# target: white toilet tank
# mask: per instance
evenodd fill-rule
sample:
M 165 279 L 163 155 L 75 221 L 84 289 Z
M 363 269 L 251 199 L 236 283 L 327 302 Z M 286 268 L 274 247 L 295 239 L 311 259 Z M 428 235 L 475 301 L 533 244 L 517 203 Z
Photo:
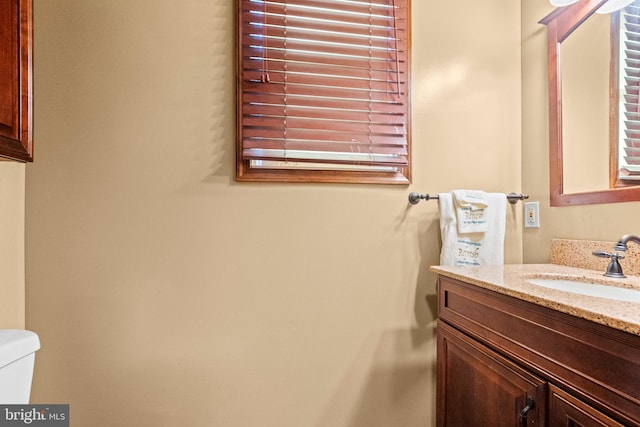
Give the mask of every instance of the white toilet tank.
M 35 357 L 35 353 L 40 347 L 39 337 L 33 332 L 25 330 L 9 329 L 0 329 L 0 404 L 28 404 L 31 388 Z

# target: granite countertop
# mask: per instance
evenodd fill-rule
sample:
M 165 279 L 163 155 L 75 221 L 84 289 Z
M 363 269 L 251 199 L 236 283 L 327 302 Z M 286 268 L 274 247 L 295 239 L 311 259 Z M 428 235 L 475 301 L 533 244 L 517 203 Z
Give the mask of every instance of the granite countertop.
M 429 270 L 440 275 L 463 281 L 487 289 L 594 322 L 640 336 L 640 303 L 588 296 L 542 287 L 527 282 L 531 279 L 558 279 L 575 280 L 640 290 L 640 276 L 629 276 L 623 279 L 614 279 L 603 276 L 603 271 L 599 271 L 554 264 L 514 264 L 510 265 L 482 266 L 432 266 Z

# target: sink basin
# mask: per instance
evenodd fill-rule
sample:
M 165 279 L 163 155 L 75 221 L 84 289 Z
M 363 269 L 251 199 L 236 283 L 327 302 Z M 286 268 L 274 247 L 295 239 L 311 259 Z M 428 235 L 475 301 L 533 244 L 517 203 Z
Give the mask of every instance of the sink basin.
M 640 290 L 597 284 L 574 280 L 560 279 L 529 279 L 527 282 L 535 285 L 576 294 L 610 299 L 614 300 L 634 302 L 640 302 Z

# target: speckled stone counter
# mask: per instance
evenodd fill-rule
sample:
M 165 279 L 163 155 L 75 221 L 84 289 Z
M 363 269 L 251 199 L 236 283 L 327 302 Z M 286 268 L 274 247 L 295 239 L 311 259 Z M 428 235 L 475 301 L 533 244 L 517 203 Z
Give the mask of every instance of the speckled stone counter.
M 609 260 L 604 258 L 600 258 L 593 255 L 592 252 L 597 251 L 614 252 L 614 241 L 593 241 L 585 240 L 553 239 L 551 244 L 550 261 L 553 264 L 565 265 L 593 270 L 606 271 Z M 627 252 L 622 253 L 626 258 L 619 260 L 625 274 L 628 275 L 640 276 L 640 245 L 633 243 L 629 243 Z
M 567 279 L 635 289 L 640 290 L 640 277 L 632 276 L 622 279 L 613 279 L 603 276 L 603 271 L 599 271 L 554 264 L 515 264 L 511 265 L 487 266 L 432 266 L 429 270 L 440 275 L 463 281 L 487 289 L 565 313 L 640 336 L 640 303 L 629 302 L 597 297 L 586 296 L 543 287 L 528 283 L 529 279 Z

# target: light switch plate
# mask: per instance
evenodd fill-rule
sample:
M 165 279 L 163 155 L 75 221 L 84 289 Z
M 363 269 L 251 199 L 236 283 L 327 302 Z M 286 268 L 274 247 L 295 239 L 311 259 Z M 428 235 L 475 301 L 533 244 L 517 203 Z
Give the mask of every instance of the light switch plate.
M 524 202 L 524 228 L 540 228 L 539 206 L 539 202 L 535 201 L 536 202 Z

